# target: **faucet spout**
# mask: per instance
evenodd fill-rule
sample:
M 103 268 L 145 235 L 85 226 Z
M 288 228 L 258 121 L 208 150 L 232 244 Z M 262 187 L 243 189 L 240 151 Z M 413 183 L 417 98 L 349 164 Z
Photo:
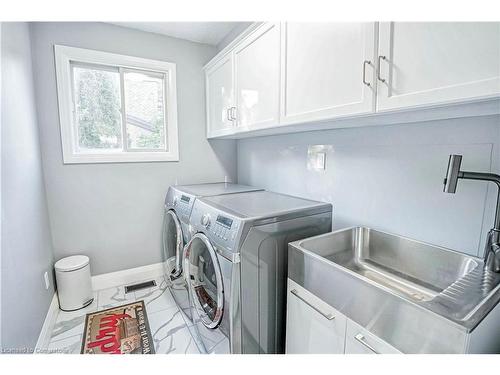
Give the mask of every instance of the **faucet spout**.
M 459 173 L 459 178 L 473 180 L 477 180 L 494 182 L 497 186 L 498 190 L 497 199 L 496 209 L 493 229 L 500 231 L 500 175 L 495 174 L 491 173 L 469 172 L 464 171 Z
M 457 187 L 460 170 L 461 163 L 462 157 L 461 155 L 450 155 L 448 165 L 447 172 L 446 176 L 444 180 L 444 187 L 443 191 L 447 193 L 455 193 Z
M 497 186 L 498 190 L 496 207 L 494 225 L 488 234 L 484 255 L 485 267 L 489 270 L 500 273 L 500 175 L 490 173 L 461 171 L 460 168 L 462 159 L 462 155 L 450 155 L 448 164 L 447 173 L 444 182 L 444 192 L 451 193 L 455 193 L 458 182 L 459 179 L 463 179 L 487 181 L 494 182 Z
M 484 257 L 485 259 L 485 267 L 490 270 L 496 272 L 500 272 L 500 231 L 493 229 L 488 233 L 488 237 L 486 245 Z

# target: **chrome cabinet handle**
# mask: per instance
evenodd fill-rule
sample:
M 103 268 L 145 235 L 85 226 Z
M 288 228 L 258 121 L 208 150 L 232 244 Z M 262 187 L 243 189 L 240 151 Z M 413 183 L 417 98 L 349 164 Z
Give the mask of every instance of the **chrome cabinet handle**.
M 372 62 L 368 60 L 365 60 L 363 63 L 363 71 L 362 78 L 363 84 L 364 84 L 369 87 L 371 86 L 371 83 L 366 81 L 366 65 L 372 65 Z
M 298 294 L 297 290 L 293 289 L 292 291 L 291 289 L 291 293 L 309 306 L 324 317 L 328 320 L 332 320 L 336 318 L 335 317 L 333 314 L 327 313 L 322 312 L 320 309 L 313 305 Z
M 365 336 L 360 333 L 356 335 L 355 334 L 355 339 L 371 351 L 376 354 L 380 354 L 378 351 L 369 344 L 366 341 Z
M 232 120 L 231 115 L 231 109 L 232 107 L 228 108 L 227 108 L 226 112 L 227 116 L 227 120 L 230 121 Z
M 231 107 L 231 119 L 233 120 L 237 120 L 236 117 L 236 107 Z
M 381 56 L 383 55 L 379 56 L 378 57 L 377 75 L 378 80 L 382 82 L 386 82 L 386 80 L 381 77 L 380 74 L 381 60 L 387 61 L 386 60 L 386 56 Z

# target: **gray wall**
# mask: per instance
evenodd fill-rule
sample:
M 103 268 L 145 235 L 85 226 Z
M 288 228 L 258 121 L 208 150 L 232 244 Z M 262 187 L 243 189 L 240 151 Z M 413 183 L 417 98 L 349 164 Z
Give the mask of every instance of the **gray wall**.
M 362 225 L 396 233 L 468 253 L 482 255 L 485 232 L 489 230 L 493 223 L 496 187 L 489 183 L 474 181 L 460 181 L 456 194 L 446 194 L 442 192 L 442 183 L 447 165 L 448 155 L 452 153 L 463 154 L 463 169 L 500 172 L 500 116 L 480 117 L 380 127 L 371 127 L 312 132 L 257 138 L 238 141 L 238 182 L 259 186 L 271 190 L 329 202 L 334 206 L 334 228 Z M 307 170 L 307 146 L 316 144 L 331 145 L 332 149 L 327 154 L 326 170 L 322 172 Z
M 3 45 L 2 38 L 2 29 L 3 25 L 0 21 L 0 214 L 2 211 L 2 189 L 1 168 L 1 164 L 2 138 L 1 134 L 2 124 L 2 110 L 3 106 L 2 97 L 2 54 L 1 50 Z M 0 348 L 2 348 L 2 289 L 2 278 L 0 274 Z M 2 234 L 1 215 L 0 217 L 0 271 L 1 273 L 2 267 Z
M 43 273 L 48 270 L 51 275 L 52 261 L 52 248 L 43 179 L 33 84 L 29 27 L 26 23 L 3 23 L 1 44 L 2 62 L 2 86 L 1 183 L 2 219 L 1 256 L 2 342 L 3 348 L 34 348 L 54 291 L 53 287 L 46 291 L 43 280 Z
M 102 23 L 32 23 L 34 70 L 42 149 L 55 258 L 80 253 L 90 256 L 92 273 L 99 274 L 145 265 L 161 261 L 161 228 L 163 199 L 169 185 L 223 180 L 226 175 L 230 181 L 236 179 L 236 143 L 232 141 L 221 141 L 208 142 L 205 137 L 205 93 L 202 67 L 216 52 L 216 48 L 205 45 Z M 173 62 L 177 64 L 178 117 L 180 162 L 96 164 L 64 165 L 62 161 L 53 49 L 54 43 Z
M 3 106 L 2 97 L 2 52 L 1 52 L 3 44 L 2 41 L 2 29 L 3 25 L 0 21 L 0 156 L 1 156 L 2 146 L 1 148 L 2 142 L 1 130 L 2 128 L 2 110 Z M 0 347 L 2 349 L 2 296 L 2 278 L 0 273 Z M 0 271 L 1 273 L 2 267 L 2 234 L 1 215 L 0 217 Z M 2 190 L 1 167 L 1 158 L 0 159 L 0 214 L 2 211 Z

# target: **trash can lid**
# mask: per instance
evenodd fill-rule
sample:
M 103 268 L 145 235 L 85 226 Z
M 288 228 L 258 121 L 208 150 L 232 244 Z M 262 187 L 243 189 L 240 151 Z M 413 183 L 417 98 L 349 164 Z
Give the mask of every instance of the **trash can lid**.
M 82 268 L 89 264 L 89 257 L 82 255 L 77 255 L 73 256 L 66 257 L 61 259 L 55 263 L 55 270 L 65 272 L 77 270 Z

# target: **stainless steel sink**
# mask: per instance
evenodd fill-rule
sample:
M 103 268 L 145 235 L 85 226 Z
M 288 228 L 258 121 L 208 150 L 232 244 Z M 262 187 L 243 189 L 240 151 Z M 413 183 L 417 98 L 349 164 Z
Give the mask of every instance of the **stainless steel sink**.
M 479 265 L 473 258 L 459 253 L 405 238 L 362 227 L 356 227 L 300 242 L 300 246 L 315 253 L 396 293 L 418 301 L 430 301 L 441 293 L 449 286 L 469 273 Z
M 483 259 L 463 254 L 441 247 L 363 227 L 354 227 L 290 243 L 289 250 L 288 277 L 314 294 L 351 319 L 404 352 L 411 353 L 462 353 L 467 337 L 500 301 L 500 274 L 485 269 Z

